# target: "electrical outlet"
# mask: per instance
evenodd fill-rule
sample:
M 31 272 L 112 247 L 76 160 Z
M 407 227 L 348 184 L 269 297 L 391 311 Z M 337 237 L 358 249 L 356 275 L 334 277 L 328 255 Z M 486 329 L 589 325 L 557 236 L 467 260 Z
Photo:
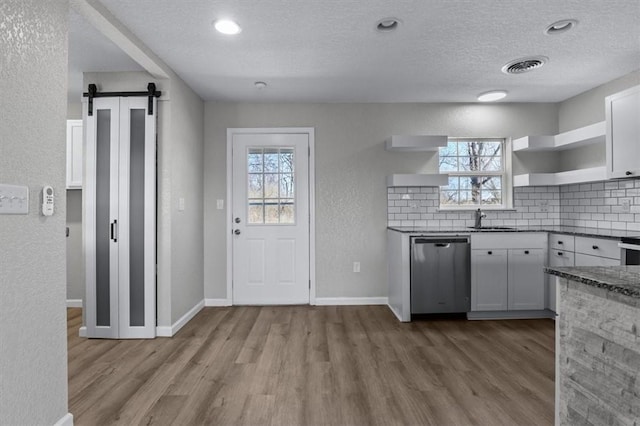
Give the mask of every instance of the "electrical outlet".
M 540 200 L 539 204 L 541 212 L 548 212 L 549 208 L 548 204 L 548 200 Z
M 631 208 L 631 200 L 627 198 L 621 200 L 622 211 L 627 213 L 630 212 Z
M 359 273 L 360 271 L 360 262 L 353 262 L 353 272 L 355 273 Z

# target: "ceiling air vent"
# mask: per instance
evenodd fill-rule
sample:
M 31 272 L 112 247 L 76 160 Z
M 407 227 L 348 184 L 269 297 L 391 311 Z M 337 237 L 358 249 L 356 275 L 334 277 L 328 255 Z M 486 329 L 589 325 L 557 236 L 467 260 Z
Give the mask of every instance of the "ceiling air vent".
M 519 59 L 510 62 L 506 64 L 502 67 L 502 72 L 509 74 L 520 74 L 531 71 L 538 68 L 542 67 L 548 60 L 548 58 L 543 56 L 532 57 Z

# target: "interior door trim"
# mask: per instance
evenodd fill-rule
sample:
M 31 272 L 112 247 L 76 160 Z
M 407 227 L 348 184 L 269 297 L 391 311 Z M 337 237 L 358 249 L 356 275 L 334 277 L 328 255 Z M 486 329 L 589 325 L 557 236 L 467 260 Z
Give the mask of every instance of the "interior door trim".
M 226 306 L 233 306 L 233 291 L 232 287 L 233 271 L 232 255 L 233 249 L 232 233 L 233 229 L 232 217 L 233 195 L 232 186 L 233 162 L 232 153 L 233 135 L 238 134 L 307 134 L 309 143 L 309 186 L 308 190 L 309 200 L 309 274 L 310 281 L 309 296 L 309 305 L 316 305 L 315 230 L 315 129 L 311 127 L 288 127 L 284 128 L 227 128 L 227 144 L 226 149 L 227 153 L 226 176 L 227 193 L 226 202 L 226 251 L 227 255 L 226 268 Z

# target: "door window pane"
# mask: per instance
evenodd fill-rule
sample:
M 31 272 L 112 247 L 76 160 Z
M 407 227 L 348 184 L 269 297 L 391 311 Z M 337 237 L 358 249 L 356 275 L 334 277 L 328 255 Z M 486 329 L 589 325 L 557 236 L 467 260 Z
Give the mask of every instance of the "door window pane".
M 294 148 L 289 147 L 267 148 L 252 147 L 247 150 L 247 180 L 248 184 L 247 201 L 247 224 L 295 224 L 295 178 L 294 165 L 295 155 Z
M 145 222 L 145 139 L 146 110 L 142 109 L 131 109 L 130 114 L 130 190 L 130 221 L 129 240 L 130 248 L 129 252 L 130 258 L 129 262 L 130 276 L 129 285 L 130 295 L 130 326 L 144 326 L 145 308 L 145 276 L 144 272 L 145 240 L 144 230 Z
M 97 110 L 96 128 L 96 222 L 96 326 L 111 326 L 110 317 L 110 229 L 111 224 L 110 211 L 110 189 L 111 124 L 111 110 Z

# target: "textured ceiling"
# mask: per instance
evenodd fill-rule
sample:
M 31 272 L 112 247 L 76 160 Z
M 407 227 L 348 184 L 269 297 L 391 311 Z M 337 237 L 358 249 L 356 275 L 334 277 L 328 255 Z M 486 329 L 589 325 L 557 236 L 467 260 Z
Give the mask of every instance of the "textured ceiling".
M 183 0 L 100 0 L 114 15 L 183 78 L 204 100 L 326 102 L 471 102 L 479 93 L 493 89 L 505 89 L 510 92 L 505 102 L 558 102 L 640 68 L 640 0 L 494 0 L 439 0 Z M 506 62 L 529 55 L 544 55 L 550 59 L 545 67 L 523 75 L 504 75 L 500 69 Z M 214 20 L 223 17 L 234 18 L 244 30 L 237 36 L 226 36 L 216 33 L 211 25 Z M 544 35 L 544 29 L 553 22 L 569 18 L 580 21 L 573 31 L 553 36 Z M 391 16 L 400 18 L 403 24 L 393 33 L 377 33 L 374 28 L 377 20 Z M 259 91 L 253 84 L 257 80 L 268 82 L 268 88 Z M 94 55 L 93 60 L 104 60 L 106 55 Z M 84 67 L 92 66 L 84 57 Z
M 69 89 L 69 102 L 78 102 L 86 88 L 82 88 L 83 77 L 82 72 L 138 71 L 143 69 L 120 49 L 95 29 L 76 12 L 71 9 L 69 17 L 69 51 L 68 55 L 69 67 L 68 79 Z

